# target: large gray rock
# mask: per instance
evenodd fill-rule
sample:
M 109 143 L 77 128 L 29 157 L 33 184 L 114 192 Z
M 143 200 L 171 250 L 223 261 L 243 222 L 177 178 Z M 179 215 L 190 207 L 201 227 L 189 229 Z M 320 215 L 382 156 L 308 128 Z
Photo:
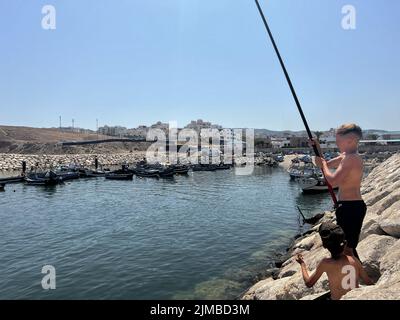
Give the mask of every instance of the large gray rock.
M 378 221 L 380 220 L 380 216 L 376 214 L 370 213 L 367 209 L 367 214 L 364 220 L 359 239 L 360 242 L 364 239 L 370 235 L 374 234 L 379 235 L 384 235 L 385 233 L 382 229 Z
M 397 190 L 392 192 L 378 201 L 373 205 L 369 207 L 368 206 L 367 214 L 373 214 L 380 215 L 388 208 L 392 205 L 400 200 L 400 189 Z
M 383 212 L 379 220 L 379 225 L 382 230 L 386 233 L 394 237 L 399 238 L 400 238 L 400 201 L 398 201 L 392 205 Z
M 398 278 L 393 280 L 392 282 L 386 283 L 379 285 L 367 286 L 359 288 L 352 290 L 343 296 L 341 300 L 400 300 L 400 277 L 396 277 Z
M 322 246 L 322 242 L 320 237 L 318 233 L 314 233 L 306 237 L 295 243 L 295 244 L 293 247 L 294 251 L 296 249 L 300 249 L 308 251 L 312 249 L 312 248 L 316 248 Z
M 377 284 L 382 284 L 392 282 L 396 279 L 396 277 L 400 280 L 400 240 L 397 240 L 394 245 L 389 248 L 386 253 L 382 258 L 380 262 L 380 268 L 381 276 Z
M 400 174 L 396 174 L 398 175 L 392 179 L 389 178 L 391 177 L 387 177 L 387 184 L 377 187 L 373 190 L 367 194 L 363 196 L 364 201 L 366 202 L 367 206 L 372 206 L 379 201 L 383 199 L 395 191 L 400 189 Z
M 276 291 L 276 300 L 296 300 L 300 299 L 305 296 L 311 295 L 313 294 L 326 292 L 329 288 L 329 283 L 326 274 L 323 274 L 317 283 L 311 288 L 308 288 L 305 284 L 301 272 L 299 272 L 288 278 L 283 279 L 288 279 L 283 286 Z M 311 273 L 315 271 L 313 270 Z
M 370 235 L 362 241 L 359 244 L 357 248 L 360 258 L 367 273 L 373 280 L 377 281 L 381 275 L 380 268 L 380 260 L 386 253 L 391 246 L 393 246 L 396 241 L 396 239 L 392 237 L 383 235 Z
M 260 281 L 250 288 L 247 292 L 242 298 L 244 300 L 277 300 L 277 293 L 282 290 L 289 278 L 285 278 L 276 280 L 271 279 L 273 278 L 270 278 Z

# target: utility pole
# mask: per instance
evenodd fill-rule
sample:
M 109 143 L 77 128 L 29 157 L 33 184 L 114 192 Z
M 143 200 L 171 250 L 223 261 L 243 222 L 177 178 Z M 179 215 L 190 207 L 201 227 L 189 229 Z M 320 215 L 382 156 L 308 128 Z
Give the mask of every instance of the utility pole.
M 74 119 L 72 119 L 72 132 L 74 132 Z
M 59 116 L 59 129 L 61 133 L 62 129 L 62 125 L 61 123 L 62 119 L 61 121 L 61 116 Z
M 97 140 L 99 140 L 99 132 L 98 119 L 96 119 L 96 128 L 97 136 Z

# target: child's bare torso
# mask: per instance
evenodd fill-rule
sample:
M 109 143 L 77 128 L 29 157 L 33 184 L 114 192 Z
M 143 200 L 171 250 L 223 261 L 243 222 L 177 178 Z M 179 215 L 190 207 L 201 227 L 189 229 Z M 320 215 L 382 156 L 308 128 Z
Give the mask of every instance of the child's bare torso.
M 343 154 L 342 159 L 340 165 L 346 162 L 346 175 L 345 177 L 338 186 L 339 188 L 339 201 L 348 201 L 361 200 L 361 194 L 360 189 L 363 173 L 363 162 L 361 158 L 358 154 Z

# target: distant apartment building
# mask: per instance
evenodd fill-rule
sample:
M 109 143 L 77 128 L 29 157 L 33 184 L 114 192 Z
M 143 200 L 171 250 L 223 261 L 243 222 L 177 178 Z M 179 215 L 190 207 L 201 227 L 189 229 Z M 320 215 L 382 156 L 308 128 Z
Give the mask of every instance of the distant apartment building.
M 102 127 L 99 127 L 98 131 L 100 134 L 112 136 L 117 136 L 122 137 L 127 135 L 127 130 L 129 130 L 125 127 L 117 126 L 108 126 L 106 125 Z
M 162 129 L 167 135 L 169 128 L 169 124 L 163 123 L 160 121 L 148 127 L 144 125 L 141 125 L 136 128 L 127 129 L 127 128 L 119 126 L 109 126 L 105 125 L 105 126 L 99 128 L 99 133 L 106 135 L 122 137 L 132 137 L 145 139 L 149 130 L 152 129 Z
M 222 126 L 216 124 L 212 124 L 211 122 L 204 121 L 201 119 L 195 120 L 197 121 L 192 120 L 189 124 L 185 126 L 185 128 L 197 130 L 195 131 L 200 132 L 202 128 L 203 129 L 216 129 L 221 130 L 222 128 Z
M 149 129 L 147 126 L 143 125 L 140 125 L 136 128 L 128 129 L 127 132 L 127 136 L 134 138 L 140 138 L 145 139 L 147 135 L 147 133 Z
M 290 137 L 271 137 L 271 142 L 272 148 L 289 148 L 290 146 Z
M 235 129 L 225 128 L 220 130 L 221 140 L 224 144 L 229 144 L 234 146 L 237 145 L 246 143 L 244 141 L 246 137 L 242 129 Z
M 160 129 L 166 133 L 166 135 L 169 131 L 169 124 L 167 123 L 163 123 L 160 121 L 158 121 L 158 122 L 150 126 L 151 129 Z

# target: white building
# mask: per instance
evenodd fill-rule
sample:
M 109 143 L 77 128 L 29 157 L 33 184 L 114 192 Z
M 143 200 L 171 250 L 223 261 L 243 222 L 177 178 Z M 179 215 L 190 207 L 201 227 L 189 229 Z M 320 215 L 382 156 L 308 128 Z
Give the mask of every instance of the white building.
M 285 148 L 290 147 L 290 138 L 278 137 L 271 137 L 271 144 L 273 148 Z

